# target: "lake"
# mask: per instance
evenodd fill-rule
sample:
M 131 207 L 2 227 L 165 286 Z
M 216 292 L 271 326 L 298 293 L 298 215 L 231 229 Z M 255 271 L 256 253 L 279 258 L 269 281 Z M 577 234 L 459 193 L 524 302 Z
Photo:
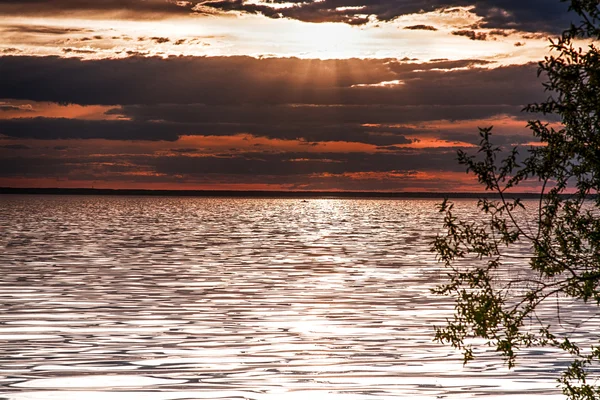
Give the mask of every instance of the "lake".
M 460 353 L 433 341 L 434 326 L 443 324 L 454 308 L 450 300 L 429 293 L 445 276 L 429 246 L 441 226 L 436 200 L 384 199 L 278 199 L 8 195 L 0 197 L 0 399 L 35 399 L 348 399 L 563 398 L 555 380 L 566 359 L 551 349 L 533 349 L 524 353 L 515 369 L 509 371 L 494 352 L 484 347 L 476 352 L 477 359 L 463 367 Z M 476 200 L 456 200 L 458 211 L 474 219 Z

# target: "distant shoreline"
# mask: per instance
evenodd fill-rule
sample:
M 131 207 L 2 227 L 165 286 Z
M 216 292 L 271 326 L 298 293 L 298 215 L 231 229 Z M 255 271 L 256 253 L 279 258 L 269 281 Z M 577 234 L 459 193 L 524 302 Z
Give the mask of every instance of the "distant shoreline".
M 454 198 L 499 198 L 498 193 L 439 192 L 370 192 L 348 191 L 267 191 L 253 190 L 249 191 L 223 190 L 161 190 L 139 189 L 103 189 L 81 188 L 20 188 L 0 187 L 0 195 L 11 194 L 46 195 L 90 195 L 113 196 L 158 196 L 181 197 L 206 197 L 271 198 L 412 198 L 433 199 Z M 539 193 L 509 193 L 506 197 L 526 199 L 539 199 Z

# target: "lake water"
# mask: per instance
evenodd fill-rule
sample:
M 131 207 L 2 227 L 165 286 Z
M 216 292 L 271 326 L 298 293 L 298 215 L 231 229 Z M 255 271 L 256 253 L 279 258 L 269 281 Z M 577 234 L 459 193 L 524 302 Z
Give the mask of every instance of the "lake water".
M 562 398 L 554 380 L 566 361 L 549 349 L 535 349 L 524 354 L 515 370 L 507 370 L 497 355 L 485 347 L 477 352 L 478 358 L 464 367 L 457 351 L 432 341 L 435 325 L 441 325 L 453 310 L 450 300 L 430 295 L 430 290 L 444 277 L 429 246 L 441 223 L 435 200 L 282 199 L 25 196 L 0 197 L 0 399 L 303 399 L 502 398 Z M 475 200 L 458 200 L 457 207 L 467 215 L 475 210 Z

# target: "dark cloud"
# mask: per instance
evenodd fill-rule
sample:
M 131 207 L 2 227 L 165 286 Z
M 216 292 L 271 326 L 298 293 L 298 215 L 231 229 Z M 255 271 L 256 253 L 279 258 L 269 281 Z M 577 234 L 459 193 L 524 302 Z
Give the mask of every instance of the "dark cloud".
M 0 145 L 0 148 L 4 149 L 17 150 L 26 150 L 30 149 L 30 147 L 22 144 L 9 144 L 7 145 Z
M 165 43 L 170 42 L 170 39 L 166 37 L 152 37 L 151 40 L 152 40 L 158 44 L 162 44 Z
M 96 53 L 96 51 L 87 49 L 69 48 L 64 48 L 61 50 L 65 53 L 87 54 L 92 54 Z
M 421 25 L 416 25 L 406 26 L 402 29 L 409 30 L 422 30 L 437 31 L 438 29 L 433 26 L 420 24 Z
M 265 152 L 228 154 L 204 156 L 193 156 L 182 154 L 168 156 L 134 155 L 123 154 L 116 158 L 111 155 L 36 157 L 15 156 L 0 158 L 0 178 L 10 179 L 33 178 L 45 178 L 58 187 L 62 179 L 85 181 L 99 180 L 116 184 L 120 181 L 134 181 L 138 184 L 171 184 L 175 183 L 198 184 L 272 184 L 280 188 L 294 189 L 349 190 L 401 190 L 407 188 L 426 187 L 434 191 L 456 189 L 457 182 L 436 175 L 441 171 L 463 173 L 463 168 L 456 161 L 455 149 L 436 148 L 419 150 L 401 149 L 374 154 L 356 153 L 324 153 L 293 152 L 283 153 Z M 419 173 L 426 173 L 427 179 L 419 178 Z
M 121 115 L 136 121 L 164 121 L 180 123 L 193 123 L 218 124 L 226 121 L 231 124 L 245 125 L 249 129 L 254 125 L 266 124 L 271 125 L 306 125 L 308 121 L 319 125 L 402 124 L 411 124 L 437 120 L 462 120 L 491 118 L 500 115 L 509 115 L 519 118 L 527 118 L 528 114 L 522 114 L 522 106 L 501 105 L 445 105 L 441 106 L 417 105 L 402 106 L 386 105 L 232 105 L 212 105 L 196 104 L 184 105 L 162 104 L 160 105 L 134 105 L 117 108 L 107 111 L 108 115 Z
M 367 16 L 373 16 L 382 21 L 389 21 L 403 15 L 426 12 L 461 6 L 474 6 L 473 11 L 483 18 L 483 26 L 489 28 L 516 29 L 534 32 L 543 31 L 557 33 L 569 27 L 572 16 L 567 14 L 567 5 L 559 0 L 532 0 L 528 1 L 508 0 L 482 0 L 478 1 L 458 0 L 423 0 L 419 1 L 375 0 L 326 0 L 312 1 L 296 0 L 294 6 L 282 8 L 241 0 L 216 0 L 202 2 L 203 6 L 223 11 L 242 11 L 261 14 L 274 18 L 290 18 L 310 22 L 343 22 L 351 24 L 362 24 L 368 21 Z M 289 0 L 276 0 L 272 3 L 287 3 Z
M 57 26 L 29 25 L 10 25 L 6 26 L 2 26 L 1 30 L 8 33 L 31 34 L 63 35 L 75 33 L 84 33 L 93 32 L 92 30 L 80 28 L 68 28 Z
M 122 17 L 137 18 L 145 18 L 154 16 L 190 13 L 192 8 L 199 1 L 191 2 L 182 2 L 167 0 L 54 0 L 50 1 L 44 0 L 0 0 L 0 14 L 5 15 L 17 15 L 54 16 L 63 14 L 70 15 L 80 13 L 92 18 L 105 14 L 118 14 Z
M 120 120 L 83 120 L 59 118 L 27 118 L 0 120 L 0 134 L 15 138 L 46 139 L 87 139 L 175 141 L 182 135 L 217 136 L 244 134 L 273 139 L 300 140 L 309 143 L 344 141 L 386 146 L 408 144 L 422 135 L 440 135 L 433 127 L 416 127 L 431 121 L 481 120 L 507 115 L 520 119 L 528 118 L 520 112 L 525 102 L 538 100 L 544 95 L 536 78 L 536 65 L 513 66 L 497 68 L 479 68 L 480 60 L 444 61 L 427 63 L 400 62 L 395 60 L 340 60 L 256 59 L 248 57 L 182 57 L 166 59 L 150 58 L 86 61 L 53 57 L 5 57 L 0 60 L 0 91 L 8 98 L 65 103 L 122 105 L 112 109 L 106 114 L 122 116 Z M 381 86 L 381 82 L 396 80 L 403 83 L 395 86 Z
M 454 35 L 459 36 L 463 36 L 467 37 L 472 40 L 479 40 L 483 41 L 487 40 L 487 34 L 483 32 L 477 32 L 473 30 L 460 30 L 451 32 Z
M 537 66 L 533 64 L 495 68 L 476 68 L 473 60 L 418 63 L 389 60 L 311 60 L 291 58 L 277 59 L 257 59 L 249 57 L 186 57 L 156 58 L 133 57 L 125 59 L 83 60 L 73 58 L 5 56 L 0 58 L 0 93 L 6 98 L 83 104 L 181 104 L 200 103 L 210 105 L 235 105 L 254 104 L 269 105 L 292 104 L 333 105 L 467 105 L 520 105 L 542 99 L 543 93 L 536 77 Z M 380 82 L 400 81 L 397 86 L 384 86 Z M 444 70 L 471 66 L 460 70 Z
M 418 152 L 410 151 L 372 154 L 360 153 L 316 153 L 300 152 L 278 153 L 247 153 L 201 156 L 176 155 L 172 156 L 122 155 L 118 160 L 111 156 L 65 157 L 48 158 L 42 157 L 7 157 L 0 160 L 0 177 L 19 176 L 42 177 L 54 172 L 68 175 L 76 171 L 103 173 L 112 172 L 127 172 L 148 171 L 169 177 L 184 176 L 188 178 L 201 177 L 210 174 L 264 177 L 269 176 L 285 177 L 296 176 L 306 176 L 320 174 L 369 173 L 424 171 L 462 171 L 462 167 L 456 163 L 456 152 L 452 149 L 431 149 Z
M 60 176 L 65 176 L 73 172 L 74 168 L 77 164 L 67 162 L 58 158 L 36 157 L 14 157 L 0 157 L 0 177 L 46 177 L 59 175 Z M 90 162 L 80 158 L 80 167 Z
M 257 101 L 265 103 L 298 102 L 342 102 L 340 89 L 349 89 L 352 84 L 375 84 L 383 80 L 395 79 L 397 75 L 382 60 L 342 60 L 256 59 L 248 57 L 173 57 L 168 59 L 135 57 L 119 60 L 107 60 L 86 61 L 53 57 L 3 57 L 0 61 L 0 92 L 6 98 L 44 98 L 50 101 L 85 104 L 194 103 L 244 103 Z
M 9 98 L 84 104 L 121 104 L 106 113 L 123 117 L 117 120 L 84 120 L 60 118 L 24 118 L 0 120 L 0 134 L 13 138 L 53 140 L 60 139 L 103 139 L 123 141 L 177 141 L 182 135 L 223 136 L 242 134 L 272 139 L 299 140 L 307 145 L 336 141 L 364 143 L 380 147 L 381 152 L 396 152 L 400 145 L 409 144 L 421 137 L 440 137 L 445 140 L 472 143 L 471 138 L 461 138 L 459 128 L 440 130 L 432 121 L 486 120 L 506 115 L 521 119 L 528 117 L 520 112 L 525 101 L 538 99 L 544 95 L 535 77 L 536 65 L 489 68 L 478 67 L 482 62 L 474 60 L 450 61 L 444 60 L 428 63 L 401 62 L 394 60 L 339 60 L 257 59 L 246 57 L 195 58 L 191 57 L 85 61 L 73 59 L 22 57 L 5 57 L 0 60 L 0 91 Z M 196 150 L 183 147 L 173 147 L 173 153 L 186 154 Z M 398 80 L 403 84 L 389 87 L 381 86 L 380 82 Z
M 328 173 L 333 174 L 364 172 L 380 172 L 426 170 L 432 171 L 443 170 L 461 171 L 462 167 L 456 164 L 456 154 L 454 150 L 443 149 L 420 152 L 406 151 L 402 153 L 379 153 L 375 154 L 357 153 L 301 153 L 297 152 L 281 153 L 246 153 L 231 155 L 200 157 L 179 156 L 175 157 L 158 157 L 146 160 L 147 165 L 151 166 L 155 172 L 171 175 L 200 175 L 210 173 L 249 175 L 300 175 Z
M 95 139 L 99 138 L 113 140 L 158 140 L 175 141 L 180 137 L 171 124 L 156 124 L 116 121 L 105 120 L 101 121 L 59 118 L 48 118 L 38 117 L 36 118 L 21 118 L 0 120 L 0 134 L 14 138 L 29 138 L 46 140 L 63 139 Z
M 558 0 L 475 0 L 408 0 L 404 1 L 390 0 L 275 0 L 261 3 L 245 0 L 214 0 L 192 1 L 155 0 L 54 0 L 0 0 L 0 15 L 29 15 L 52 16 L 63 14 L 81 13 L 93 18 L 99 15 L 117 14 L 121 17 L 140 18 L 193 13 L 213 13 L 235 11 L 264 15 L 271 18 L 289 18 L 309 22 L 342 22 L 354 25 L 368 23 L 370 15 L 380 21 L 389 21 L 403 15 L 470 6 L 474 6 L 473 11 L 483 18 L 483 27 L 490 28 L 515 29 L 532 32 L 548 32 L 557 33 L 569 27 L 572 17 L 566 13 L 567 4 Z M 280 3 L 291 3 L 294 5 L 285 7 L 274 7 Z
M 510 36 L 510 31 L 505 30 L 501 29 L 496 29 L 488 32 L 489 35 L 492 36 L 499 36 L 506 37 Z
M 526 1 L 518 0 L 492 0 L 488 1 L 479 1 L 475 2 L 475 12 L 484 18 L 483 27 L 507 29 L 515 29 L 533 32 L 547 32 L 555 34 L 569 28 L 571 22 L 580 20 L 576 15 L 567 12 L 568 8 L 568 2 L 559 0 L 530 0 Z
M 419 133 L 411 128 L 383 127 L 365 127 L 358 124 L 331 124 L 325 125 L 318 121 L 300 124 L 250 124 L 241 124 L 230 122 L 200 123 L 183 123 L 148 121 L 94 120 L 86 120 L 59 118 L 46 118 L 39 117 L 0 120 L 0 134 L 13 138 L 50 140 L 63 139 L 87 139 L 169 141 L 175 141 L 182 135 L 211 135 L 224 136 L 240 134 L 250 134 L 254 136 L 276 139 L 303 140 L 310 142 L 335 141 L 348 141 L 379 145 L 408 144 L 412 142 L 404 135 Z

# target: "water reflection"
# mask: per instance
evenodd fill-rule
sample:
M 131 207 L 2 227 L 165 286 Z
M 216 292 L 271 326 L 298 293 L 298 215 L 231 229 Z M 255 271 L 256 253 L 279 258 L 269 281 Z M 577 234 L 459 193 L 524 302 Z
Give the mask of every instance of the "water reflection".
M 0 199 L 0 364 L 1 396 L 8 399 L 188 399 L 192 398 L 289 399 L 480 398 L 515 398 L 558 395 L 554 378 L 565 361 L 541 351 L 528 353 L 527 364 L 509 373 L 492 352 L 482 350 L 477 361 L 463 368 L 458 353 L 432 342 L 434 324 L 442 324 L 453 308 L 449 302 L 429 293 L 441 275 L 429 245 L 440 221 L 433 200 L 355 200 L 233 199 L 6 196 Z M 474 202 L 463 200 L 456 206 L 472 213 Z

